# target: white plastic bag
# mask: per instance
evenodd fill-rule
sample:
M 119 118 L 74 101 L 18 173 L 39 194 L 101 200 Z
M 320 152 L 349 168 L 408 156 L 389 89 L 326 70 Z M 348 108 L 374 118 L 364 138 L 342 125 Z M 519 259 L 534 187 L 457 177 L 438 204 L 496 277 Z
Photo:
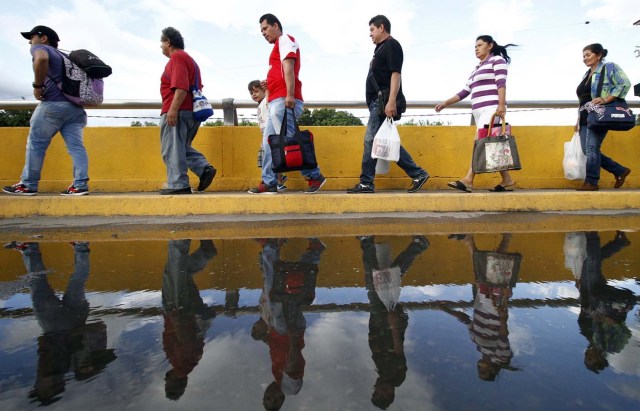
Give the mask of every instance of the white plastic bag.
M 565 234 L 565 238 L 563 248 L 565 259 L 565 267 L 571 270 L 576 279 L 580 279 L 584 262 L 587 258 L 586 241 L 586 236 L 584 232 L 570 232 Z
M 371 157 L 395 162 L 399 161 L 400 149 L 400 139 L 396 124 L 395 123 L 392 118 L 387 118 L 381 126 L 374 138 L 371 153 Z
M 575 132 L 571 141 L 564 143 L 564 153 L 563 166 L 565 178 L 572 180 L 584 180 L 586 176 L 586 156 L 582 151 L 579 133 Z
M 390 162 L 386 160 L 378 159 L 376 164 L 375 173 L 378 174 L 387 174 L 389 171 L 390 166 Z

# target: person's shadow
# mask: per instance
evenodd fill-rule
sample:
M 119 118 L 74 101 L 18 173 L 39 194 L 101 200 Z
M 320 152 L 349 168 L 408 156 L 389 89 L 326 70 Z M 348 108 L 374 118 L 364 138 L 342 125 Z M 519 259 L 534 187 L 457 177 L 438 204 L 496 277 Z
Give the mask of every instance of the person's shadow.
M 369 306 L 370 317 L 369 322 L 369 345 L 378 376 L 374 385 L 371 401 L 378 408 L 385 409 L 391 405 L 395 398 L 395 391 L 404 381 L 408 370 L 404 350 L 404 337 L 408 322 L 408 316 L 399 300 L 401 284 L 401 279 L 409 269 L 417 257 L 428 248 L 430 244 L 424 236 L 413 236 L 406 248 L 391 262 L 389 245 L 385 243 L 375 243 L 373 236 L 359 237 L 362 255 Z
M 279 410 L 288 395 L 296 395 L 301 390 L 306 362 L 302 354 L 306 323 L 301 307 L 311 304 L 315 297 L 316 282 L 321 254 L 327 248 L 318 238 L 310 238 L 306 249 L 298 261 L 283 261 L 280 257 L 280 248 L 289 241 L 281 239 L 256 239 L 262 247 L 260 255 L 260 266 L 263 274 L 264 284 L 260 300 L 260 317 L 252 326 L 251 334 L 254 339 L 264 341 L 269 347 L 274 381 L 267 386 L 263 396 L 263 405 L 266 410 Z
M 217 252 L 212 240 L 201 240 L 198 250 L 189 255 L 191 240 L 169 240 L 167 260 L 164 270 L 162 292 L 162 305 L 164 320 L 163 347 L 168 360 L 172 367 L 165 375 L 165 391 L 166 397 L 172 400 L 178 400 L 184 393 L 187 386 L 189 373 L 196 367 L 203 355 L 205 336 L 215 316 L 213 308 L 205 304 L 193 279 L 194 275 L 203 270 L 212 259 L 216 256 Z
M 473 317 L 461 311 L 451 309 L 446 301 L 441 302 L 440 307 L 444 312 L 452 315 L 468 327 L 471 339 L 476 345 L 481 357 L 477 363 L 478 378 L 485 381 L 495 381 L 501 370 L 519 371 L 519 369 L 511 366 L 513 354 L 510 346 L 508 324 L 508 303 L 517 281 L 522 257 L 519 253 L 508 252 L 512 234 L 502 234 L 501 241 L 495 250 L 479 250 L 476 246 L 473 235 L 454 235 L 448 236 L 463 242 L 467 247 L 472 257 L 475 280 L 472 290 L 473 296 Z
M 631 244 L 624 232 L 618 231 L 613 239 L 601 248 L 600 235 L 596 232 L 586 232 L 586 256 L 579 276 L 576 280 L 576 285 L 580 293 L 580 306 L 581 310 L 578 319 L 580 333 L 588 340 L 588 346 L 584 354 L 584 364 L 588 370 L 598 373 L 608 367 L 607 355 L 620 352 L 627 344 L 631 336 L 631 332 L 626 325 L 627 314 L 635 306 L 637 299 L 636 295 L 630 290 L 609 285 L 602 271 L 602 261 L 610 257 Z
M 22 254 L 24 264 L 28 274 L 28 282 L 30 287 L 34 314 L 43 332 L 38 339 L 38 359 L 36 380 L 33 389 L 28 396 L 43 405 L 52 404 L 61 398 L 60 394 L 65 391 L 65 375 L 72 370 L 75 380 L 85 380 L 98 374 L 111 362 L 116 360 L 114 349 L 107 349 L 107 332 L 105 323 L 101 321 L 86 324 L 90 308 L 85 295 L 85 286 L 90 271 L 89 246 L 88 242 L 76 242 L 70 243 L 74 251 L 74 271 L 61 298 L 56 295 L 48 280 L 49 273 L 44 264 L 40 247 L 38 242 L 20 243 L 12 242 L 4 247 L 18 251 Z

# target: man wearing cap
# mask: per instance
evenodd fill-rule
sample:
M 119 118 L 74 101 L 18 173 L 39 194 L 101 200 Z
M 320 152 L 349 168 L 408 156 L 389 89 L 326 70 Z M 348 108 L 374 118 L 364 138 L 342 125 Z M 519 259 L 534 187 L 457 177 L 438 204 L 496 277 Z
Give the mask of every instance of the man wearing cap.
M 33 64 L 34 80 L 32 84 L 35 98 L 40 101 L 31 118 L 25 158 L 25 163 L 20 182 L 13 185 L 3 187 L 3 192 L 11 194 L 32 196 L 37 194 L 46 151 L 54 135 L 60 131 L 73 162 L 73 183 L 60 194 L 68 196 L 88 195 L 88 157 L 83 142 L 83 130 L 87 121 L 86 113 L 83 108 L 70 102 L 62 93 L 57 85 L 61 82 L 64 71 L 64 63 L 60 51 L 57 50 L 60 39 L 55 31 L 48 27 L 39 25 L 27 32 L 21 32 L 22 36 L 30 41 Z

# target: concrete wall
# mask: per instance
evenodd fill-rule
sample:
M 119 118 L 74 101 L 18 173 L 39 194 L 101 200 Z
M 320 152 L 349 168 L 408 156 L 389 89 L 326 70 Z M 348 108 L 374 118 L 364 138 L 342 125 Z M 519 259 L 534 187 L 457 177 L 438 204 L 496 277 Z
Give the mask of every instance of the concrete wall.
M 165 181 L 165 168 L 160 156 L 159 127 L 112 127 L 106 128 L 86 128 L 85 142 L 90 158 L 90 189 L 94 192 L 130 192 L 159 190 Z M 197 135 L 194 146 L 203 153 L 219 171 L 209 191 L 233 191 L 246 190 L 260 181 L 260 170 L 255 166 L 260 137 L 258 127 L 202 127 Z M 465 175 L 470 162 L 475 128 L 465 126 L 418 127 L 402 125 L 400 132 L 403 144 L 418 164 L 427 169 L 432 177 L 425 189 L 443 189 L 447 182 Z M 517 140 L 524 170 L 513 172 L 519 188 L 576 188 L 581 182 L 564 180 L 562 167 L 563 143 L 569 140 L 573 133 L 572 127 L 560 126 L 529 126 L 512 128 Z M 343 190 L 358 182 L 362 152 L 362 143 L 365 127 L 311 127 L 316 143 L 318 158 L 322 172 L 329 180 L 324 190 Z M 2 148 L 0 155 L 0 184 L 7 185 L 15 183 L 19 180 L 24 162 L 24 150 L 29 128 L 1 128 Z M 54 139 L 45 159 L 40 192 L 57 192 L 67 187 L 72 180 L 72 164 L 59 134 Z M 636 161 L 640 156 L 640 126 L 628 132 L 610 132 L 603 145 L 603 152 L 629 168 L 636 169 Z M 409 180 L 398 167 L 392 166 L 390 174 L 376 178 L 376 189 L 403 189 L 409 187 Z M 491 187 L 499 182 L 499 175 L 479 175 L 474 186 L 480 188 Z M 305 183 L 298 173 L 290 173 L 291 181 L 288 185 L 291 189 L 301 189 Z M 613 177 L 603 170 L 601 188 L 613 187 Z M 640 179 L 632 175 L 626 182 L 625 188 L 640 188 Z M 197 186 L 198 178 L 191 174 L 191 186 Z

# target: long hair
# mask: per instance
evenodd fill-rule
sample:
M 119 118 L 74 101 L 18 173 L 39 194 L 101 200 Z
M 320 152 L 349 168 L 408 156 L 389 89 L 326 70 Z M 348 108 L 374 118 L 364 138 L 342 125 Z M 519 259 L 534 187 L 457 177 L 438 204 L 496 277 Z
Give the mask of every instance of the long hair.
M 505 59 L 507 63 L 510 63 L 511 59 L 508 55 L 507 50 L 508 47 L 517 47 L 517 44 L 509 44 L 502 46 L 495 41 L 492 36 L 488 35 L 481 35 L 476 38 L 476 41 L 481 40 L 485 42 L 493 45 L 491 52 L 492 55 L 500 55 Z

